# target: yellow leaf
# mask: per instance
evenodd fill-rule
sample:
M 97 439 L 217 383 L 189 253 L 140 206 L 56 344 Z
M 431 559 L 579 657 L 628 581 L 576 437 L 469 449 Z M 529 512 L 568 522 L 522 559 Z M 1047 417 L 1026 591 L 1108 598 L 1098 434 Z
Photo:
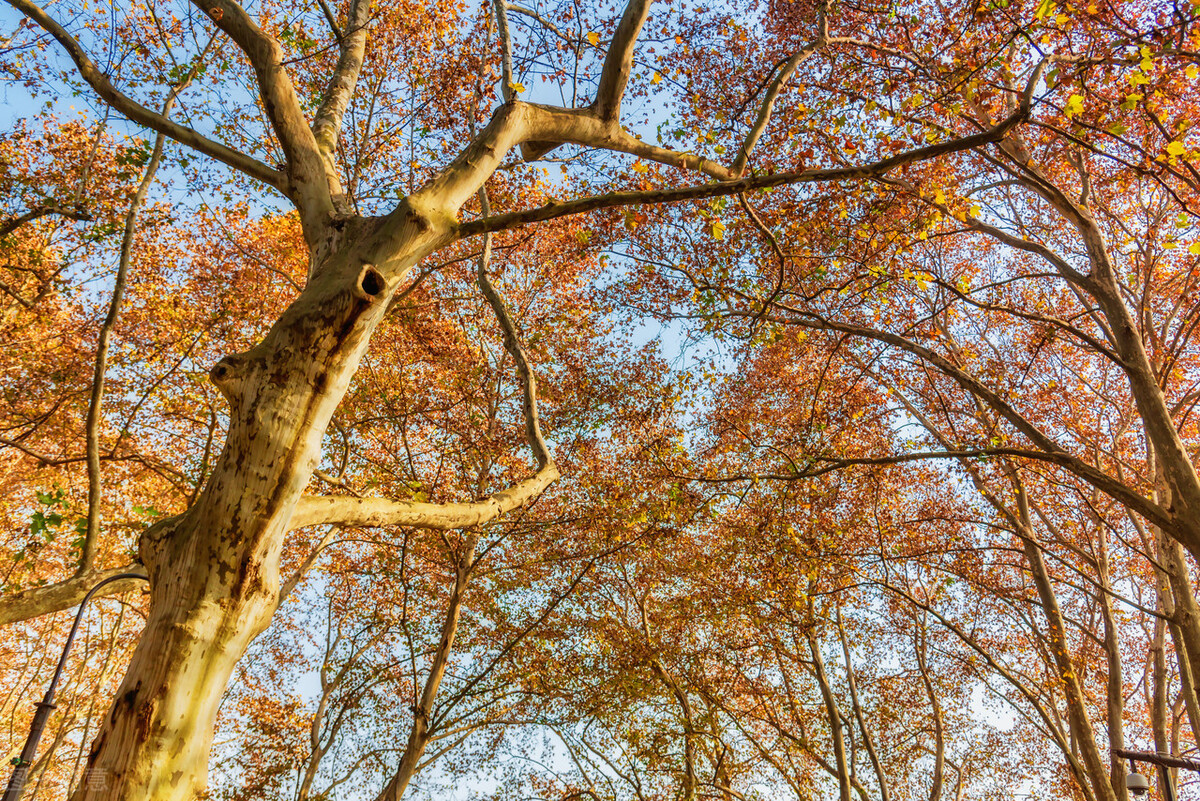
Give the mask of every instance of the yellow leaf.
M 1184 154 L 1185 148 L 1182 142 L 1174 141 L 1167 146 L 1166 150 L 1169 155 L 1178 157 Z
M 652 84 L 658 84 L 662 80 L 662 76 L 657 70 L 653 74 L 651 81 Z
M 1191 254 L 1200 256 L 1200 241 L 1195 242 L 1189 246 L 1188 251 Z
M 935 192 L 934 199 L 935 204 L 942 205 L 946 204 L 946 197 L 943 191 L 939 189 Z
M 598 44 L 599 37 L 597 32 L 592 31 L 587 34 L 587 38 L 588 42 L 594 46 Z
M 723 239 L 726 228 L 725 224 L 719 220 L 714 220 L 711 224 L 710 230 L 713 237 L 718 240 Z
M 1069 118 L 1081 113 L 1083 109 L 1083 96 L 1076 94 L 1071 94 L 1064 108 L 1064 114 Z
M 519 94 L 525 90 L 525 88 L 523 84 L 516 82 L 510 82 L 509 87 L 513 94 Z
M 1185 71 L 1187 78 L 1194 81 L 1200 74 L 1200 69 L 1194 64 L 1189 64 Z
M 640 161 L 635 163 L 632 167 L 633 170 L 638 173 L 646 173 L 648 170 L 648 166 Z

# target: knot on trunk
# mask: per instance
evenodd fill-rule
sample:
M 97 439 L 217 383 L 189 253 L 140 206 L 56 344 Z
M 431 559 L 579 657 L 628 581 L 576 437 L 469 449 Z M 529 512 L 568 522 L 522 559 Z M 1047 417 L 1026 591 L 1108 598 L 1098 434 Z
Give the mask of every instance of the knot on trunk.
M 369 302 L 374 302 L 386 293 L 388 284 L 386 279 L 373 264 L 365 263 L 362 267 L 357 277 L 354 287 L 354 295 Z
M 212 367 L 209 373 L 210 380 L 222 393 L 228 402 L 232 405 L 234 398 L 234 393 L 244 374 L 246 361 L 244 357 L 235 354 L 224 357 Z

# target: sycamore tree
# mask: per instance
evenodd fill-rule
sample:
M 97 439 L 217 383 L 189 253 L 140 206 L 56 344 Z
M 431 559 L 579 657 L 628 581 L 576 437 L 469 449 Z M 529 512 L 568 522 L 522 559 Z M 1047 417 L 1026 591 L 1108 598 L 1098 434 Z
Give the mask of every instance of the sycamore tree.
M 1027 610 L 1028 652 L 1041 651 L 1042 678 L 1032 683 L 1000 658 L 991 663 L 1067 760 L 1075 790 L 1085 797 L 1124 798 L 1123 766 L 1105 751 L 1127 745 L 1135 728 L 1165 751 L 1195 707 L 1195 592 L 1188 555 L 1196 558 L 1196 375 L 1197 269 L 1194 106 L 1200 69 L 1195 62 L 1196 14 L 1190 7 L 1039 3 L 962 5 L 874 31 L 875 58 L 841 60 L 817 77 L 825 100 L 789 117 L 800 155 L 836 161 L 852 153 L 881 154 L 901 141 L 931 140 L 965 122 L 982 130 L 1015 108 L 1024 82 L 1049 63 L 1036 92 L 1043 111 L 992 147 L 969 149 L 871 180 L 866 192 L 825 185 L 801 195 L 751 195 L 704 209 L 713 242 L 678 258 L 692 231 L 665 215 L 631 238 L 630 256 L 651 266 L 637 281 L 642 307 L 701 322 L 708 331 L 736 342 L 743 373 L 784 360 L 779 387 L 795 378 L 807 353 L 825 351 L 832 403 L 848 390 L 833 377 L 846 370 L 888 398 L 897 424 L 893 441 L 851 441 L 821 418 L 815 401 L 796 427 L 747 425 L 745 408 L 724 414 L 711 447 L 725 462 L 698 479 L 723 482 L 804 481 L 848 466 L 941 462 L 941 490 L 949 496 L 969 487 L 980 509 L 959 513 L 1000 533 L 947 544 L 933 569 Z M 1155 650 L 1153 706 L 1137 725 L 1127 718 L 1129 662 L 1145 660 L 1138 638 Z M 993 651 L 937 604 L 885 576 L 881 582 L 914 607 L 932 613 L 982 659 Z M 1125 614 L 1141 619 L 1145 634 L 1124 640 L 1118 629 Z M 954 566 L 949 551 L 966 546 L 975 564 Z M 722 75 L 721 81 L 756 82 L 750 71 Z M 1102 651 L 1105 663 L 1088 670 L 1084 663 Z
M 563 564 L 566 580 L 531 590 L 539 575 L 483 582 L 522 613 L 488 612 L 499 642 L 519 642 L 582 582 L 594 559 L 665 526 L 683 528 L 724 501 L 689 498 L 677 477 L 647 479 L 635 461 L 664 462 L 688 442 L 669 422 L 658 453 L 604 444 L 632 440 L 680 395 L 650 357 L 630 368 L 602 345 L 611 324 L 595 276 L 629 277 L 622 294 L 666 308 L 682 274 L 711 333 L 733 318 L 752 344 L 791 325 L 871 339 L 926 360 L 1032 441 L 1031 447 L 946 448 L 951 457 L 1000 454 L 1061 464 L 1194 553 L 1200 545 L 1200 485 L 1171 401 L 1153 376 L 1186 366 L 1176 358 L 1157 369 L 1136 329 L 1089 199 L 1097 180 L 1074 150 L 1054 150 L 1072 119 L 1118 138 L 1137 126 L 1144 159 L 1132 168 L 1166 192 L 1190 181 L 1187 146 L 1143 103 L 1145 83 L 1191 80 L 1192 9 L 997 3 L 862 5 L 792 2 L 712 8 L 634 0 L 625 6 L 407 4 L 196 1 L 101 8 L 88 3 L 9 0 L 3 65 L 32 99 L 69 91 L 91 108 L 80 127 L 54 126 L 55 100 L 42 115 L 62 157 L 27 152 L 28 169 L 5 160 L 13 195 L 5 224 L 5 326 L 85 329 L 89 304 L 106 308 L 94 346 L 63 335 L 64 354 L 42 398 L 7 372 L 5 446 L 30 483 L 58 480 L 79 492 L 37 495 L 40 534 L 74 523 L 72 548 L 25 550 L 0 612 L 5 622 L 27 621 L 71 607 L 98 579 L 133 567 L 149 576 L 144 626 L 89 746 L 77 798 L 193 798 L 205 792 L 217 713 L 237 664 L 342 530 L 424 531 L 422 570 L 409 574 L 404 539 L 381 543 L 402 556 L 352 568 L 376 571 L 388 601 L 440 579 L 441 610 L 377 621 L 380 638 L 401 637 L 427 667 L 371 676 L 413 696 L 406 746 L 380 758 L 379 799 L 404 795 L 440 720 L 433 707 L 447 674 L 463 693 L 484 687 L 451 663 L 466 593 L 498 552 L 511 566 Z M 849 316 L 831 320 L 827 302 L 883 294 L 897 238 L 927 240 L 934 212 L 1050 264 L 1109 340 L 1096 349 L 1121 364 L 1170 500 L 1155 501 L 1063 448 L 979 378 L 917 342 Z M 519 525 L 535 502 L 561 523 L 587 521 L 606 458 L 622 462 L 606 492 L 627 539 L 607 533 L 583 562 L 552 535 L 494 536 L 498 520 Z M 969 205 L 977 191 L 1042 232 L 1073 226 L 1090 273 Z M 835 290 L 795 288 L 828 273 L 808 270 L 813 246 L 838 236 L 853 253 Z M 813 604 L 791 608 L 792 669 L 818 661 Z M 686 721 L 691 703 L 665 645 L 652 679 Z M 1094 331 L 1005 299 L 1002 309 L 1095 345 Z M 87 251 L 107 244 L 116 279 L 102 290 L 89 283 Z M 922 667 L 932 660 L 926 617 L 914 615 L 906 650 Z M 632 499 L 648 488 L 672 501 L 642 527 Z M 686 724 L 685 796 L 697 793 L 698 735 Z M 936 191 L 930 175 L 960 182 L 979 163 L 992 171 L 984 185 Z M 961 687 L 927 680 L 930 720 Z M 735 762 L 724 763 L 716 727 L 703 755 L 727 783 Z M 855 763 L 836 748 L 831 770 L 847 798 Z M 836 740 L 840 707 L 822 671 L 823 709 Z M 374 635 L 353 629 L 348 666 L 371 653 Z M 314 723 L 305 777 L 317 777 L 323 730 Z M 808 238 L 800 249 L 771 229 L 777 218 Z M 591 479 L 554 492 L 562 464 Z M 777 271 L 743 260 L 750 235 Z M 551 392 L 552 413 L 539 410 L 538 371 Z M 1083 85 L 1111 87 L 1103 113 Z M 901 276 L 923 285 L 934 272 L 914 264 Z M 164 162 L 176 192 L 153 192 Z M 941 287 L 971 296 L 955 276 L 938 274 Z M 649 625 L 629 627 L 653 651 L 656 641 Z M 1114 133 L 1126 105 L 1146 111 Z M 33 511 L 18 500 L 4 510 L 13 521 Z M 744 213 L 744 236 L 729 233 L 735 208 Z M 654 235 L 648 254 L 620 245 Z M 125 349 L 113 337 L 122 318 L 130 328 Z M 20 370 L 41 369 L 53 359 L 28 357 Z M 946 754 L 938 721 L 937 777 Z M 745 713 L 730 705 L 729 732 Z M 802 789 L 805 769 L 787 775 Z

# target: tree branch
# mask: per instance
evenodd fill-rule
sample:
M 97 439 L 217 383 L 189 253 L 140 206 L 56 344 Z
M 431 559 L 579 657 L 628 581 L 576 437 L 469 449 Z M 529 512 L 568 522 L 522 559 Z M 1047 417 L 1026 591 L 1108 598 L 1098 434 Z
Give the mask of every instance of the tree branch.
M 459 225 L 457 231 L 458 238 L 516 228 L 533 223 L 596 210 L 638 204 L 668 203 L 732 195 L 753 190 L 805 183 L 817 183 L 876 178 L 904 165 L 974 148 L 1001 140 L 1010 130 L 1028 118 L 1028 107 L 1023 107 L 992 128 L 979 133 L 901 153 L 872 163 L 852 167 L 825 169 L 809 169 L 680 188 L 619 192 L 581 198 L 561 203 L 550 203 L 540 207 L 500 215 Z
M 639 35 L 649 13 L 651 0 L 630 0 L 609 46 L 603 66 L 596 98 L 590 107 L 601 121 L 615 122 L 619 120 L 621 100 L 632 68 L 633 52 Z
M 1166 510 L 1108 474 L 1071 454 L 1022 415 L 997 392 L 940 354 L 899 335 L 858 325 L 831 321 L 811 312 L 788 308 L 797 318 L 770 318 L 773 322 L 788 323 L 821 330 L 831 330 L 878 341 L 914 355 L 946 375 L 997 413 L 1036 446 L 1044 455 L 1037 458 L 1027 451 L 1010 454 L 1057 463 L 1091 485 L 1115 498 L 1153 523 L 1169 531 L 1179 531 L 1179 525 Z
M 73 36 L 30 0 L 7 0 L 7 2 L 45 30 L 61 44 L 75 63 L 80 75 L 106 104 L 132 121 L 150 128 L 283 192 L 286 182 L 284 175 L 251 157 L 205 137 L 193 129 L 179 124 L 149 109 L 116 89 Z
M 533 476 L 482 500 L 468 503 L 450 503 L 442 504 L 347 496 L 305 496 L 300 499 L 289 524 L 290 529 L 319 524 L 333 524 L 368 527 L 375 526 L 407 526 L 444 531 L 483 525 L 526 505 L 536 498 L 560 476 L 552 461 Z
M 5 625 L 60 611 L 78 605 L 92 588 L 105 579 L 123 573 L 145 573 L 144 567 L 137 562 L 116 568 L 93 569 L 77 574 L 62 582 L 30 588 L 19 592 L 0 601 L 0 625 Z M 95 597 L 103 597 L 120 594 L 144 587 L 143 582 L 134 579 L 113 582 L 100 590 Z
M 740 176 L 744 173 L 750 153 L 756 145 L 769 123 L 773 113 L 774 104 L 784 87 L 801 63 L 828 44 L 827 2 L 822 2 L 818 8 L 818 36 L 813 42 L 807 45 L 790 58 L 778 72 L 769 87 L 761 105 L 757 116 L 735 158 L 731 171 L 734 176 Z
M 287 166 L 285 191 L 299 209 L 307 240 L 311 246 L 334 212 L 333 197 L 341 194 L 340 182 L 330 163 L 322 155 L 313 132 L 305 117 L 293 84 L 282 62 L 282 51 L 278 41 L 258 27 L 241 6 L 232 0 L 192 0 L 243 51 L 255 73 L 263 107 L 285 155 Z M 27 2 L 27 0 L 9 0 L 9 2 Z
M 329 20 L 340 45 L 340 55 L 333 74 L 328 83 L 321 103 L 314 117 L 312 131 L 318 149 L 328 162 L 328 169 L 334 169 L 333 158 L 335 153 L 345 111 L 354 92 L 362 66 L 367 41 L 370 4 L 368 0 L 351 0 L 344 34 L 337 29 L 332 18 Z M 326 14 L 330 14 L 328 7 L 323 1 L 322 6 Z
M 527 439 L 540 470 L 553 466 L 553 460 L 547 448 L 540 428 L 537 404 L 536 380 L 523 349 L 516 326 L 502 298 L 491 283 L 486 270 L 491 256 L 491 236 L 486 234 L 483 251 L 478 261 L 477 280 L 486 300 L 493 310 L 502 330 L 504 346 L 513 359 L 523 384 L 523 405 Z M 490 215 L 490 204 L 486 189 L 482 187 L 479 191 L 482 213 L 485 218 Z
M 68 208 L 55 203 L 47 203 L 35 207 L 0 224 L 0 238 L 7 236 L 26 224 L 44 216 L 57 215 L 80 221 L 91 221 L 93 217 L 81 208 Z

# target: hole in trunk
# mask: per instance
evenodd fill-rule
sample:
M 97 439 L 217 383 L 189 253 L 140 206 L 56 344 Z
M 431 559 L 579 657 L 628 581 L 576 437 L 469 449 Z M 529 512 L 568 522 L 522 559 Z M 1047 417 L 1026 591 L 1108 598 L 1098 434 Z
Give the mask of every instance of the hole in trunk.
M 372 265 L 366 263 L 359 274 L 357 287 L 361 296 L 368 300 L 373 300 L 388 287 L 384 276 Z

